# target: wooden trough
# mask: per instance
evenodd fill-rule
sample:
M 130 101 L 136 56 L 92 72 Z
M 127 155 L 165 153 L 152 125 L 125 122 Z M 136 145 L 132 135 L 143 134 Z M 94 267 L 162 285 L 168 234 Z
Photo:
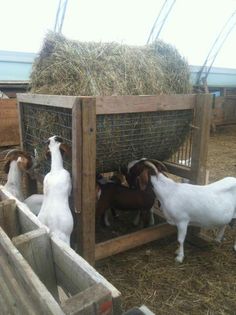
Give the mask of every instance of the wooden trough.
M 0 296 L 1 314 L 46 314 L 55 314 L 102 315 L 122 314 L 121 307 L 120 292 L 114 287 L 80 256 L 73 251 L 69 246 L 55 237 L 50 238 L 46 227 L 40 223 L 36 217 L 31 213 L 25 205 L 17 200 L 1 186 L 0 191 L 2 200 L 0 204 L 0 279 Z
M 27 94 L 17 94 L 20 116 L 21 146 L 33 154 L 35 147 L 40 153 L 42 149 L 38 143 L 54 134 L 60 134 L 72 147 L 72 163 L 64 164 L 72 173 L 74 210 L 78 217 L 79 224 L 77 241 L 79 246 L 79 253 L 92 264 L 97 260 L 176 233 L 175 227 L 170 226 L 166 223 L 161 224 L 100 243 L 95 244 L 95 176 L 97 171 L 115 171 L 121 163 L 144 157 L 160 159 L 160 155 L 164 159 L 170 173 L 186 178 L 197 184 L 204 184 L 206 177 L 206 165 L 211 113 L 211 94 L 191 95 L 128 96 L 86 97 L 58 96 Z M 115 149 L 102 159 L 100 154 L 102 135 L 102 131 L 98 126 L 98 122 L 111 116 L 115 119 L 118 115 L 123 115 L 125 121 L 128 116 L 137 114 L 140 118 L 134 126 L 125 133 L 119 133 L 119 137 L 113 144 Z M 186 112 L 191 115 L 183 121 L 184 128 L 189 127 L 189 132 L 184 131 L 184 136 L 181 141 L 171 139 L 171 143 L 177 141 L 179 145 L 165 155 L 165 149 L 167 139 L 165 135 L 171 127 L 171 120 L 167 124 L 159 119 L 157 114 L 170 116 L 176 113 L 181 116 Z M 50 167 L 43 162 L 37 178 L 41 180 Z M 157 117 L 151 120 L 151 125 L 145 125 L 143 118 L 146 114 Z M 145 150 L 131 141 L 134 133 L 139 142 L 145 143 Z M 191 165 L 185 165 L 179 164 L 179 159 L 191 160 Z M 154 145 L 153 140 L 158 133 L 159 144 L 157 149 Z M 192 229 L 189 237 L 196 234 L 200 230 Z M 145 138 L 150 129 L 154 130 L 150 138 Z M 113 137 L 113 133 L 109 124 L 109 138 Z M 106 124 L 103 129 L 107 140 Z M 108 164 L 111 159 L 113 164 Z M 175 136 L 176 132 L 170 136 Z

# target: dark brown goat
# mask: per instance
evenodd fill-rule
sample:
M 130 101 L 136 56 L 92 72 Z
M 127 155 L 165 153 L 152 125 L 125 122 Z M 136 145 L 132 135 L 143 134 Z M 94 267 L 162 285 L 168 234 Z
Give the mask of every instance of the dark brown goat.
M 112 183 L 107 183 L 103 184 L 98 184 L 100 189 L 100 194 L 99 192 L 100 197 L 97 202 L 96 211 L 96 220 L 99 221 L 108 209 L 117 209 L 127 211 L 135 211 L 139 210 L 141 214 L 141 218 L 144 226 L 148 226 L 149 218 L 149 211 L 152 207 L 154 203 L 155 199 L 152 192 L 146 191 L 135 190 L 118 184 Z

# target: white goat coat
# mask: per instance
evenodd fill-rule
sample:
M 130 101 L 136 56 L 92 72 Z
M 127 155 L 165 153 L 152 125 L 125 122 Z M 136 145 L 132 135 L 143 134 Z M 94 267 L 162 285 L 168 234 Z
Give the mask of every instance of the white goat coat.
M 154 191 L 161 203 L 161 206 L 168 223 L 176 225 L 179 221 L 184 220 L 188 221 L 192 225 L 204 227 L 221 226 L 229 223 L 234 218 L 236 218 L 236 178 L 228 177 L 214 183 L 205 186 L 177 183 L 170 179 L 159 173 L 157 177 L 152 175 L 151 179 L 154 189 Z
M 10 163 L 9 174 L 8 172 L 7 180 L 6 184 L 4 186 L 12 195 L 20 201 L 23 201 L 24 199 L 22 189 L 22 172 L 18 166 L 18 164 L 16 160 L 12 160 Z
M 151 180 L 155 194 L 161 204 L 161 208 L 168 223 L 177 226 L 178 232 L 178 239 L 180 246 L 177 252 L 176 260 L 179 262 L 183 262 L 184 254 L 183 245 L 187 230 L 187 225 L 191 225 L 209 228 L 217 226 L 222 228 L 219 239 L 223 237 L 224 230 L 224 226 L 230 223 L 232 219 L 236 219 L 236 178 L 231 177 L 227 177 L 221 180 L 211 184 L 203 186 L 175 182 L 171 179 L 166 177 L 159 172 L 157 176 L 151 176 Z M 236 250 L 236 240 L 233 248 Z
M 71 192 L 71 180 L 69 172 L 63 168 L 63 163 L 59 147 L 60 144 L 56 143 L 56 146 L 50 147 L 51 155 L 51 171 L 45 176 L 44 181 L 44 197 L 42 206 L 39 213 L 38 217 L 41 222 L 49 227 L 51 234 L 55 235 L 69 245 L 70 245 L 70 236 L 73 229 L 73 218 L 69 207 L 69 203 L 68 199 Z
M 28 207 L 32 213 L 33 213 L 37 216 L 38 215 L 40 210 L 42 206 L 44 195 L 42 194 L 33 194 L 24 200 L 24 202 Z

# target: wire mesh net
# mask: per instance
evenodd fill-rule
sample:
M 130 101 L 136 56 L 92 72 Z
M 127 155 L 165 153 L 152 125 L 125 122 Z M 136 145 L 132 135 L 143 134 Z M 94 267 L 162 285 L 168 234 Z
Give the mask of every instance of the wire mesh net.
M 101 115 L 97 115 L 96 146 L 96 171 L 101 173 L 119 170 L 121 165 L 127 165 L 130 161 L 144 157 L 162 160 L 173 159 L 173 155 L 181 148 L 181 160 L 188 160 L 191 155 L 191 143 L 184 149 L 181 147 L 189 136 L 193 117 L 193 110 L 179 110 L 177 111 L 166 111 Z M 58 135 L 62 137 L 67 144 L 72 145 L 72 109 L 25 103 L 22 106 L 22 129 L 24 148 L 33 155 L 36 149 L 41 161 L 39 168 L 39 173 L 44 176 L 50 169 L 50 161 L 44 160 L 45 146 L 42 141 L 47 139 L 53 135 Z M 71 161 L 64 161 L 65 168 L 71 172 Z M 180 153 L 178 158 L 180 160 Z
M 22 104 L 22 133 L 24 149 L 33 155 L 35 155 L 35 149 L 39 157 L 40 161 L 38 172 L 42 175 L 45 175 L 50 169 L 50 160 L 45 160 L 45 146 L 44 142 L 50 137 L 54 135 L 58 135 L 62 137 L 65 142 L 71 146 L 72 144 L 72 113 L 71 109 L 65 108 L 31 104 Z M 65 168 L 71 172 L 71 161 L 66 160 L 64 163 Z
M 169 159 L 178 149 L 184 142 L 190 131 L 190 126 L 193 116 L 192 110 L 183 110 L 179 111 L 163 111 L 157 112 L 135 113 L 98 116 L 97 123 L 97 169 L 101 172 L 106 172 L 119 169 L 120 165 L 127 165 L 130 161 L 144 157 L 152 159 L 165 160 Z M 189 156 L 186 153 L 185 157 Z

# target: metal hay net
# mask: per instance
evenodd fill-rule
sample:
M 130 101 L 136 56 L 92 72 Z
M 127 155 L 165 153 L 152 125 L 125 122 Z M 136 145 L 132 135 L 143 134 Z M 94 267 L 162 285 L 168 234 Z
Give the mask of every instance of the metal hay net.
M 184 160 L 188 160 L 191 155 L 190 128 L 193 118 L 193 110 L 179 110 L 177 111 L 168 111 L 120 114 L 97 115 L 96 154 L 96 171 L 101 173 L 119 170 L 121 165 L 127 165 L 130 161 L 144 157 L 162 160 L 171 160 L 177 164 L 179 159 Z M 44 160 L 45 145 L 41 142 L 53 135 L 58 135 L 62 137 L 67 144 L 72 145 L 72 109 L 24 103 L 22 106 L 22 130 L 24 149 L 34 155 L 36 149 L 41 161 L 38 172 L 44 176 L 50 169 L 50 161 Z M 65 160 L 64 167 L 71 172 L 71 161 Z

